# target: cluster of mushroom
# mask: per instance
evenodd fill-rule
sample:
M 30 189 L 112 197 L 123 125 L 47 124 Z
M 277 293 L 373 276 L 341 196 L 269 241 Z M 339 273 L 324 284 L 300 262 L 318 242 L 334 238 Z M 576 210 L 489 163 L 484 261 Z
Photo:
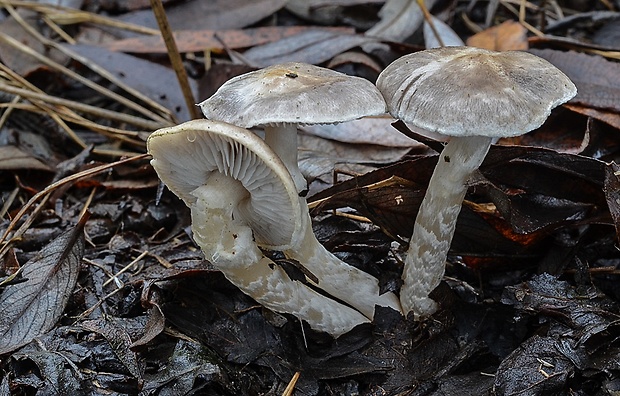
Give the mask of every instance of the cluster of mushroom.
M 312 328 L 338 336 L 358 325 L 372 321 L 376 305 L 390 307 L 401 312 L 399 299 L 391 292 L 381 294 L 378 279 L 340 260 L 321 245 L 313 233 L 305 196 L 306 182 L 298 169 L 296 124 L 343 122 L 386 112 L 386 106 L 380 91 L 369 81 L 311 65 L 290 63 L 270 67 L 233 78 L 222 86 L 217 93 L 200 105 L 208 120 L 197 120 L 154 132 L 148 139 L 148 149 L 153 157 L 152 164 L 163 182 L 191 208 L 193 237 L 207 257 L 233 283 L 264 306 L 276 311 L 292 314 L 309 323 Z M 281 251 L 289 259 L 298 262 L 310 272 L 304 281 L 290 279 L 284 270 L 262 253 L 260 248 Z M 265 130 L 265 140 L 261 139 L 245 128 L 261 125 Z
M 436 311 L 436 303 L 428 296 L 443 277 L 446 258 L 469 179 L 482 162 L 494 138 L 520 135 L 540 126 L 553 108 L 573 97 L 577 90 L 565 75 L 549 63 L 528 53 L 518 52 L 499 53 L 466 47 L 450 47 L 423 51 L 405 56 L 392 63 L 379 76 L 376 87 L 368 81 L 311 65 L 290 63 L 270 67 L 233 78 L 200 105 L 208 120 L 196 120 L 154 132 L 148 139 L 148 149 L 153 157 L 152 164 L 161 179 L 191 210 L 194 239 L 211 262 L 245 293 L 272 310 L 292 314 L 309 323 L 312 328 L 337 336 L 373 319 L 376 305 L 390 307 L 404 314 L 412 313 L 418 319 Z M 345 122 L 366 116 L 380 114 L 387 111 L 415 128 L 451 136 L 432 177 L 416 220 L 405 263 L 400 300 L 391 292 L 382 293 L 376 278 L 342 261 L 325 249 L 313 234 L 305 196 L 307 184 L 297 165 L 296 126 L 300 124 Z M 297 261 L 309 271 L 304 281 L 291 279 L 281 267 L 264 254 L 261 249 L 282 251 L 288 259 Z M 264 141 L 245 128 L 264 127 Z

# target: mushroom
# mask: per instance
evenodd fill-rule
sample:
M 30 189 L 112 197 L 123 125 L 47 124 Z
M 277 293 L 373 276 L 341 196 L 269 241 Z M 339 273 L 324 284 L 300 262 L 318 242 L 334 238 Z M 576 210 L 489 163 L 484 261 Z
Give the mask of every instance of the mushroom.
M 261 139 L 246 129 L 221 122 L 205 120 L 193 120 L 177 126 L 157 130 L 147 140 L 148 151 L 153 157 L 152 164 L 161 179 L 191 210 L 193 237 L 211 263 L 244 292 L 271 310 L 293 314 L 309 323 L 312 328 L 338 336 L 371 319 L 375 303 L 381 304 L 385 301 L 398 306 L 398 301 L 393 293 L 378 296 L 377 280 L 369 275 L 344 263 L 331 274 L 318 271 L 319 287 L 323 287 L 322 275 L 326 277 L 326 283 L 341 281 L 341 288 L 364 302 L 361 309 L 353 304 L 354 309 L 321 294 L 308 285 L 289 278 L 281 267 L 263 254 L 259 247 L 281 250 L 299 261 L 333 260 L 312 234 L 307 206 L 304 199 L 299 197 L 289 173 L 280 160 Z M 356 295 L 373 292 L 377 295 Z
M 495 138 L 519 136 L 541 126 L 553 108 L 576 96 L 576 88 L 569 78 L 547 61 L 526 52 L 511 51 L 502 53 L 469 47 L 447 47 L 426 50 L 401 57 L 388 66 L 378 77 L 377 86 L 384 96 L 390 113 L 395 117 L 420 129 L 449 136 L 450 140 L 441 153 L 416 219 L 405 262 L 400 299 L 405 315 L 412 311 L 416 318 L 427 316 L 435 312 L 438 306 L 428 295 L 438 285 L 444 273 L 446 259 L 470 176 L 478 169 Z
M 386 107 L 382 96 L 372 83 L 360 77 L 349 76 L 332 70 L 308 64 L 291 62 L 272 66 L 235 77 L 223 84 L 214 95 L 199 104 L 205 116 L 209 119 L 222 121 L 246 128 L 261 126 L 265 129 L 265 141 L 282 160 L 294 179 L 298 192 L 302 193 L 307 190 L 307 184 L 298 167 L 297 134 L 297 124 L 320 124 L 346 122 L 366 116 L 386 113 Z

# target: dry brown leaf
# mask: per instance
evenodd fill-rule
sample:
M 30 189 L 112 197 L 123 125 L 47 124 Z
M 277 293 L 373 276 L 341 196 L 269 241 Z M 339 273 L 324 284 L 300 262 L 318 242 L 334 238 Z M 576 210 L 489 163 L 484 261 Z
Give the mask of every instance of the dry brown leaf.
M 520 50 L 528 50 L 527 29 L 517 22 L 512 20 L 508 20 L 497 26 L 492 27 L 474 35 L 467 39 L 467 45 L 480 48 L 497 51 Z

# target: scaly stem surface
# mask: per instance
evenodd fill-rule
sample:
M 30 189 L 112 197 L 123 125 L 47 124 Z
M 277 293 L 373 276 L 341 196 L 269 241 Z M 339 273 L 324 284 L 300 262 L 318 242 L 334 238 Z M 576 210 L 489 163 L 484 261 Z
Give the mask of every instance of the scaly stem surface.
M 375 305 L 390 307 L 397 311 L 402 312 L 398 299 L 391 291 L 381 295 L 377 278 L 342 261 L 326 249 L 317 239 L 313 232 L 306 204 L 302 206 L 302 216 L 308 217 L 305 237 L 301 239 L 301 244 L 283 252 L 286 256 L 299 262 L 319 279 L 317 286 L 329 294 L 345 302 L 360 311 L 369 319 L 373 318 Z
M 288 170 L 295 183 L 298 193 L 300 193 L 307 190 L 307 182 L 298 167 L 297 127 L 297 124 L 284 124 L 280 126 L 267 126 L 264 128 L 265 132 L 265 141 L 280 158 Z
M 349 331 L 359 324 L 369 322 L 368 318 L 353 309 L 320 294 L 304 284 L 290 279 L 283 269 L 262 253 L 257 246 L 250 228 L 241 220 L 233 216 L 234 208 L 249 195 L 237 180 L 223 175 L 212 175 L 206 186 L 201 186 L 192 193 L 198 200 L 191 206 L 192 226 L 195 241 L 200 246 L 208 260 L 242 291 L 267 308 L 279 312 L 293 314 L 301 320 L 308 322 L 313 329 L 326 332 L 336 337 Z
M 416 219 L 405 262 L 400 299 L 405 315 L 412 311 L 416 318 L 428 316 L 436 311 L 437 303 L 429 298 L 429 294 L 440 282 L 445 270 L 445 263 L 463 201 L 468 188 L 467 182 L 483 161 L 490 147 L 492 138 L 480 137 L 453 137 L 441 153 Z

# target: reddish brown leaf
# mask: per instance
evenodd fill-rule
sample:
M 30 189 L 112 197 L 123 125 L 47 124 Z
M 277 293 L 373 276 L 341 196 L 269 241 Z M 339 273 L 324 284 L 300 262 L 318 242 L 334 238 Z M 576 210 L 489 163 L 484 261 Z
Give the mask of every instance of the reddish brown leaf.
M 42 249 L 36 258 L 25 264 L 22 268 L 22 276 L 26 281 L 6 288 L 0 295 L 0 354 L 8 353 L 22 346 L 51 329 L 59 318 L 64 309 L 76 283 L 84 250 L 84 235 L 83 230 L 85 218 L 73 229 L 65 232 Z
M 467 41 L 467 45 L 486 49 L 499 51 L 518 50 L 528 50 L 527 31 L 519 22 L 508 20 L 503 23 L 485 30 L 470 37 Z
M 574 112 L 594 118 L 603 122 L 620 130 L 620 113 L 603 109 L 598 109 L 590 107 L 577 104 L 572 104 L 571 103 L 563 105 L 567 108 Z
M 603 162 L 591 158 L 561 153 L 539 148 L 525 147 L 493 146 L 481 168 L 481 172 L 491 183 L 483 182 L 481 186 L 511 228 L 511 232 L 506 231 L 507 227 L 493 219 L 476 216 L 464 220 L 465 208 L 459 218 L 453 249 L 472 252 L 490 242 L 486 254 L 491 253 L 494 246 L 507 249 L 512 247 L 512 255 L 522 242 L 533 243 L 540 239 L 522 241 L 514 233 L 529 234 L 544 229 L 549 230 L 571 223 L 596 219 L 605 203 L 601 188 L 603 181 Z M 309 202 L 321 202 L 317 209 L 332 209 L 342 207 L 353 207 L 393 237 L 409 238 L 415 217 L 437 157 L 424 157 L 416 160 L 400 162 L 341 183 L 310 198 Z
M 324 30 L 343 33 L 354 33 L 354 29 L 343 27 L 323 28 L 300 26 L 271 26 L 245 29 L 217 30 L 181 30 L 174 32 L 174 37 L 180 52 L 197 52 L 207 50 L 223 51 L 225 46 L 231 49 L 247 48 L 280 40 L 308 30 Z M 167 53 L 167 49 L 161 36 L 146 36 L 115 41 L 105 45 L 109 50 L 136 53 Z

